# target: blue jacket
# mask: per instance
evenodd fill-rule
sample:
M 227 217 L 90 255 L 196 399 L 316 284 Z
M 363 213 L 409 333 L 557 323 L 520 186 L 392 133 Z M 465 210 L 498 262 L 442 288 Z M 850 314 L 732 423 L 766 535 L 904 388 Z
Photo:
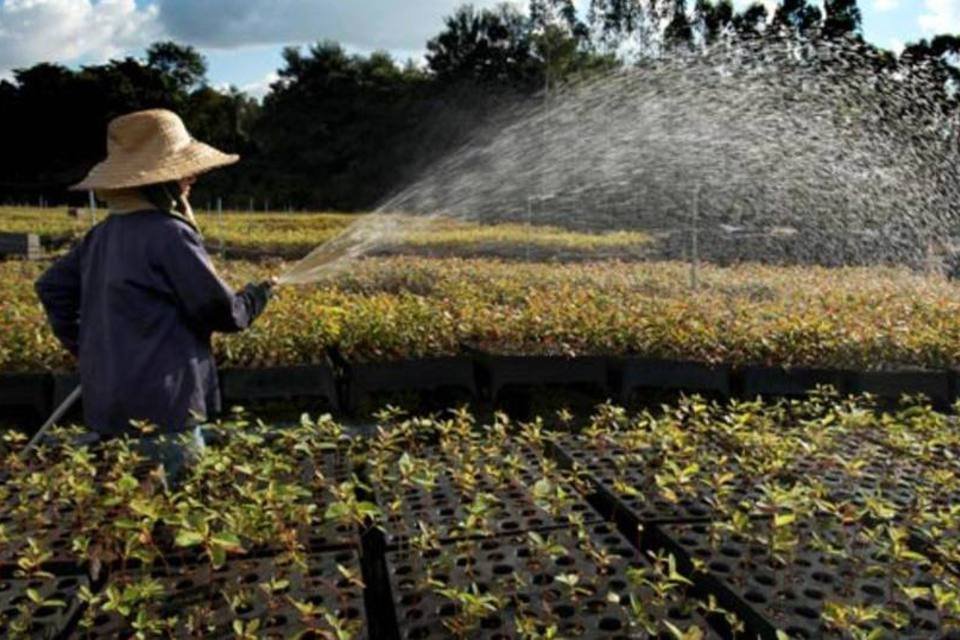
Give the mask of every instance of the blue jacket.
M 182 431 L 195 423 L 194 416 L 209 417 L 220 411 L 219 385 L 211 347 L 212 332 L 236 332 L 248 327 L 264 308 L 268 298 L 266 289 L 252 284 L 236 295 L 217 275 L 197 231 L 188 222 L 160 210 L 110 216 L 91 230 L 69 254 L 55 263 L 35 284 L 56 337 L 78 358 L 86 426 L 106 436 L 130 431 L 130 420 L 148 420 L 164 432 Z

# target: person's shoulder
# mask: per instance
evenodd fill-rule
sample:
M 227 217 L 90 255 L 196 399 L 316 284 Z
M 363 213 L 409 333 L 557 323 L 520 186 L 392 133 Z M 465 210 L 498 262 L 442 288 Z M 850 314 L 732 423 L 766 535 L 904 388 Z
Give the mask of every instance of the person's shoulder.
M 200 236 L 195 227 L 185 220 L 168 212 L 157 210 L 134 213 L 133 216 L 142 216 L 143 223 L 159 233 L 172 234 L 192 238 Z

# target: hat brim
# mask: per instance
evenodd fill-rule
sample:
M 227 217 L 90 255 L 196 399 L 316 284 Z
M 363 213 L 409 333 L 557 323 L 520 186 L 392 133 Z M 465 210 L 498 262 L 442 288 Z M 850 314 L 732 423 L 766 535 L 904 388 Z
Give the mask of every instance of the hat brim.
M 189 145 L 177 152 L 162 158 L 139 158 L 135 156 L 124 157 L 120 156 L 110 157 L 94 166 L 82 181 L 70 187 L 71 190 L 111 190 L 131 188 L 178 180 L 203 173 L 238 162 L 240 158 L 237 154 L 226 154 L 207 144 L 193 140 Z

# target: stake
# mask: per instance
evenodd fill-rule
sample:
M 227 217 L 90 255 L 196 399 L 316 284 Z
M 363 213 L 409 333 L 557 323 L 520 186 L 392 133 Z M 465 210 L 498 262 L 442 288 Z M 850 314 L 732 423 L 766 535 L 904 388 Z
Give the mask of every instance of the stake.
M 220 240 L 220 251 L 221 259 L 225 259 L 225 247 L 223 231 L 224 227 L 223 222 L 223 216 L 222 197 L 217 197 L 217 207 L 218 221 Z
M 527 233 L 525 253 L 527 263 L 530 263 L 530 247 L 532 240 L 531 223 L 533 202 L 534 198 L 529 196 L 528 199 L 526 226 Z
M 698 233 L 699 203 L 700 185 L 697 185 L 694 192 L 693 203 L 691 215 L 692 220 L 691 233 L 691 260 L 690 283 L 691 289 L 698 290 L 698 264 L 699 260 Z
M 91 227 L 96 224 L 96 201 L 94 191 L 90 190 L 88 193 L 88 197 L 90 213 L 91 221 Z

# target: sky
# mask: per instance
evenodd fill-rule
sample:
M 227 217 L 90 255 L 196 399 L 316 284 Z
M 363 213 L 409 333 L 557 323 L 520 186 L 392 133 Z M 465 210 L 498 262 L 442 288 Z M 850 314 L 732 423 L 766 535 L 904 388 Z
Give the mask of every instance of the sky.
M 75 65 L 98 63 L 125 55 L 141 56 L 147 44 L 166 38 L 197 46 L 209 60 L 209 80 L 216 86 L 234 85 L 253 94 L 263 95 L 281 65 L 282 47 L 331 39 L 339 41 L 352 51 L 365 53 L 378 49 L 388 50 L 401 60 L 422 58 L 426 41 L 442 28 L 443 21 L 463 0 L 0 0 L 0 77 L 9 77 L 11 70 L 44 61 Z M 899 50 L 905 43 L 939 33 L 960 33 L 960 0 L 860 0 L 865 37 L 879 46 Z M 472 0 L 475 6 L 492 6 L 497 0 Z M 734 0 L 741 7 L 750 0 Z M 772 7 L 777 0 L 763 0 Z M 585 7 L 589 0 L 578 0 Z

